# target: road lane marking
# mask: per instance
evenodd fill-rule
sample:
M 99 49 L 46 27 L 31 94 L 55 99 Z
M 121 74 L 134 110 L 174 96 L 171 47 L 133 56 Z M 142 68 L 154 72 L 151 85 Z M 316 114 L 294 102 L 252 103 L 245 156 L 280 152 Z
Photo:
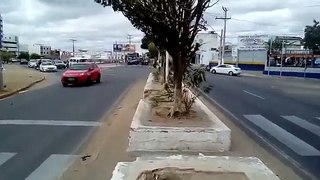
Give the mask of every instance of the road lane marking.
M 89 126 L 87 127 L 101 126 L 101 124 L 100 122 L 90 121 L 64 121 L 46 120 L 0 120 L 0 125 L 37 125 L 56 126 Z
M 266 132 L 278 141 L 286 146 L 296 153 L 301 156 L 320 156 L 320 151 L 319 151 L 315 148 L 297 137 L 290 133 L 284 129 L 273 123 L 264 117 L 260 115 L 244 115 L 245 118 Z
M 244 92 L 253 96 L 261 99 L 264 100 L 265 98 L 261 96 L 255 94 L 245 90 L 243 90 Z
M 15 153 L 11 153 L 4 152 L 0 153 L 0 166 L 10 159 L 11 158 L 17 154 Z
M 305 120 L 295 116 L 281 116 L 285 119 L 293 123 L 306 130 L 311 132 L 317 136 L 320 137 L 320 127 L 313 124 Z
M 36 169 L 25 179 L 28 180 L 56 180 L 60 179 L 62 175 L 69 167 L 75 160 L 78 156 L 74 155 L 53 154 L 52 154 Z
M 316 117 L 316 118 L 320 120 L 320 117 Z

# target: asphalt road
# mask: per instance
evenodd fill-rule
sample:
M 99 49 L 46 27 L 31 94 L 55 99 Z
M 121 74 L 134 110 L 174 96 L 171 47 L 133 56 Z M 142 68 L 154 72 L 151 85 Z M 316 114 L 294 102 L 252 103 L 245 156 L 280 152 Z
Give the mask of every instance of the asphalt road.
M 51 78 L 53 82 L 50 86 L 43 88 L 38 88 L 6 99 L 0 100 L 0 180 L 16 180 L 27 179 L 31 180 L 42 179 L 53 179 L 61 175 L 62 173 L 75 158 L 79 158 L 76 153 L 84 142 L 90 131 L 99 126 L 102 117 L 125 91 L 131 85 L 139 79 L 146 78 L 149 71 L 147 68 L 139 66 L 123 66 L 104 70 L 102 74 L 102 80 L 101 84 L 96 84 L 89 87 L 73 87 L 63 88 L 59 81 L 59 76 L 63 72 L 59 72 L 55 78 Z
M 236 122 L 242 124 L 253 132 L 279 152 L 286 156 L 292 162 L 297 162 L 304 169 L 314 174 L 315 176 L 320 177 L 319 166 L 320 168 L 320 81 L 313 80 L 293 79 L 264 78 L 250 77 L 232 77 L 223 75 L 209 74 L 208 72 L 207 79 L 208 83 L 213 85 L 213 89 L 208 95 Z

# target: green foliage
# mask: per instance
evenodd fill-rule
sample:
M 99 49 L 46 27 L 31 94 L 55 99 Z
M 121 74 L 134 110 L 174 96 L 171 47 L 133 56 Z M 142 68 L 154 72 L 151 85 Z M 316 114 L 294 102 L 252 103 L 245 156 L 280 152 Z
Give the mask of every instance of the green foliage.
M 141 47 L 143 49 L 149 50 L 148 49 L 149 44 L 152 42 L 152 39 L 149 37 L 145 35 L 141 40 L 141 44 L 142 42 Z
M 11 60 L 9 59 L 14 57 L 14 54 L 10 52 L 1 52 L 0 50 L 0 56 L 2 60 L 8 63 L 8 62 Z
M 17 58 L 20 59 L 25 59 L 29 60 L 30 58 L 30 56 L 28 52 L 21 52 Z
M 39 54 L 33 53 L 30 55 L 30 59 L 40 59 L 41 57 Z
M 148 46 L 149 56 L 150 58 L 154 58 L 158 56 L 158 50 L 154 43 L 152 41 L 151 44 L 150 42 Z
M 305 48 L 306 48 L 314 50 L 320 50 L 320 25 L 319 21 L 314 20 L 313 23 L 315 24 L 312 26 L 306 26 L 305 31 L 305 35 L 304 42 Z

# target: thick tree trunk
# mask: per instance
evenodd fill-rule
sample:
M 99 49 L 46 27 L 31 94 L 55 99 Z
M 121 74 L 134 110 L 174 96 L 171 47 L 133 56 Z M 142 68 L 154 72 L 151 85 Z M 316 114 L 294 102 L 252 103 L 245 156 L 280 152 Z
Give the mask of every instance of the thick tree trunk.
M 177 59 L 174 59 L 174 105 L 171 110 L 170 112 L 170 116 L 171 118 L 174 117 L 179 116 L 179 114 L 183 113 L 182 102 L 182 85 L 183 69 L 180 56 L 177 57 Z

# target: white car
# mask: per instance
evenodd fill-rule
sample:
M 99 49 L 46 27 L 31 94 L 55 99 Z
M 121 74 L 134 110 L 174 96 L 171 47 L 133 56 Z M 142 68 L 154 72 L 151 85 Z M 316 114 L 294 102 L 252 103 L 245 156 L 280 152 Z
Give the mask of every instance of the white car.
M 214 73 L 223 74 L 227 74 L 231 76 L 236 75 L 240 75 L 241 71 L 241 69 L 237 67 L 233 66 L 235 65 L 222 64 L 224 65 L 219 65 L 211 68 L 210 71 L 210 72 L 216 74 Z
M 46 72 L 55 72 L 57 71 L 57 67 L 51 62 L 42 62 L 39 69 L 41 70 L 39 71 Z
M 36 66 L 37 60 L 35 59 L 31 59 L 28 63 L 28 67 L 33 68 Z

